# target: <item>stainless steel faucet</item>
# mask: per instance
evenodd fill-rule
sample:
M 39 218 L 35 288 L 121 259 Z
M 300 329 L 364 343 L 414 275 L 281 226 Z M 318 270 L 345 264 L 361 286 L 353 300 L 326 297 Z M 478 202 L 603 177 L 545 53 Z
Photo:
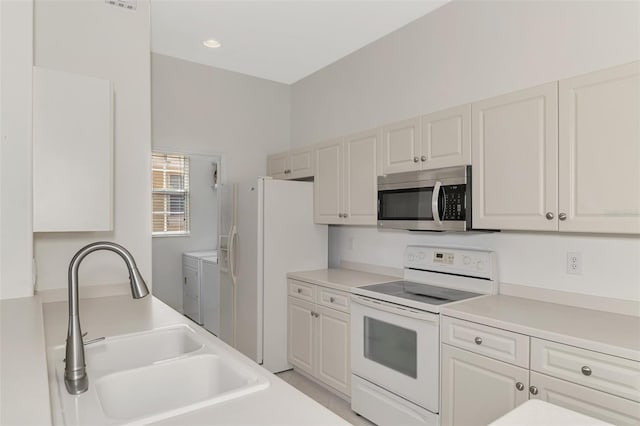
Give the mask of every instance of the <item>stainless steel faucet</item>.
M 83 341 L 79 318 L 78 283 L 78 269 L 83 259 L 92 252 L 100 250 L 108 250 L 117 253 L 125 262 L 128 269 L 132 295 L 135 300 L 149 295 L 148 289 L 137 267 L 133 256 L 121 245 L 111 242 L 95 242 L 80 249 L 74 256 L 69 265 L 68 276 L 69 319 L 68 328 L 68 334 L 66 342 L 65 375 L 65 387 L 70 394 L 77 395 L 85 392 L 88 388 L 88 378 L 86 372 Z

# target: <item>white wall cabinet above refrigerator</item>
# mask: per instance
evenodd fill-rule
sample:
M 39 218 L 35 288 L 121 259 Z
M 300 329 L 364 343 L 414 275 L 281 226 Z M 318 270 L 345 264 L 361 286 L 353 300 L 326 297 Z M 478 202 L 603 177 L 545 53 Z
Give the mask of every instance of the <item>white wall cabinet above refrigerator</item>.
M 382 174 L 430 169 L 471 164 L 471 105 L 467 104 L 384 126 L 382 144 Z
M 316 146 L 315 153 L 314 203 L 314 219 L 315 223 L 332 224 L 375 225 L 377 220 L 377 181 L 378 147 L 380 139 L 380 129 L 374 129 L 322 144 Z
M 636 234 L 640 233 L 640 114 L 640 61 L 552 83 L 474 103 L 473 108 L 473 224 L 475 228 Z
M 313 148 L 309 147 L 282 153 L 274 154 L 267 157 L 267 175 L 276 179 L 300 179 L 313 177 L 314 173 L 313 160 Z
M 110 81 L 82 75 L 34 67 L 33 120 L 33 232 L 96 231 L 108 231 L 113 229 L 113 88 Z

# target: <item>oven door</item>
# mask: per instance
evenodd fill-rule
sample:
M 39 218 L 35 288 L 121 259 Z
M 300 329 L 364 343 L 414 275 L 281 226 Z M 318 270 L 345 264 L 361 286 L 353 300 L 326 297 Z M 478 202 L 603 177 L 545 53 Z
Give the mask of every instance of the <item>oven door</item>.
M 439 319 L 438 315 L 364 297 L 352 294 L 351 317 L 351 356 L 353 373 L 434 413 L 438 413 L 439 399 L 438 391 L 439 379 Z

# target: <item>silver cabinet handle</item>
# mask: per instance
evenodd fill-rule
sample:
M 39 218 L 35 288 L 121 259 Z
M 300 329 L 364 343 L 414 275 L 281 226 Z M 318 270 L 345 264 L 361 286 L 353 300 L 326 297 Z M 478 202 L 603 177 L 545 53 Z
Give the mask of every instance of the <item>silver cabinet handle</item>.
M 523 391 L 525 387 L 525 385 L 521 382 L 517 382 L 515 386 L 518 391 Z
M 419 159 L 419 157 L 415 156 L 413 158 L 413 162 L 416 163 L 418 163 Z
M 474 342 L 478 345 L 482 344 L 483 341 L 481 337 L 475 337 Z
M 426 162 L 427 159 L 426 156 L 422 155 L 424 156 L 421 156 L 421 160 L 422 162 Z
M 538 388 L 535 386 L 531 386 L 530 385 L 529 390 L 532 395 L 537 395 L 538 393 Z
M 302 289 L 301 288 L 297 288 L 297 293 L 302 293 Z
M 586 376 L 590 376 L 592 373 L 592 372 L 591 368 L 587 366 L 583 366 L 581 369 L 582 374 Z
M 335 297 L 330 297 L 329 299 L 330 303 L 334 303 L 335 301 Z
M 547 220 L 553 220 L 554 218 L 554 214 L 551 212 L 547 212 L 545 216 Z
M 558 217 L 559 219 L 559 220 L 563 221 L 567 219 L 567 214 L 565 213 L 560 213 Z

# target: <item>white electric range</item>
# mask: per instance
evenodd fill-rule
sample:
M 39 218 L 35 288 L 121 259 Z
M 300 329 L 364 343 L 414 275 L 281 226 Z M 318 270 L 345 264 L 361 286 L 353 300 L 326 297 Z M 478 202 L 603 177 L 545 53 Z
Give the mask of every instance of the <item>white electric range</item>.
M 404 255 L 404 280 L 353 288 L 351 312 L 351 359 L 352 375 L 351 406 L 354 411 L 380 425 L 438 425 L 439 401 L 439 312 L 443 305 L 485 295 L 497 293 L 495 255 L 492 251 L 476 249 L 426 246 L 407 246 Z

